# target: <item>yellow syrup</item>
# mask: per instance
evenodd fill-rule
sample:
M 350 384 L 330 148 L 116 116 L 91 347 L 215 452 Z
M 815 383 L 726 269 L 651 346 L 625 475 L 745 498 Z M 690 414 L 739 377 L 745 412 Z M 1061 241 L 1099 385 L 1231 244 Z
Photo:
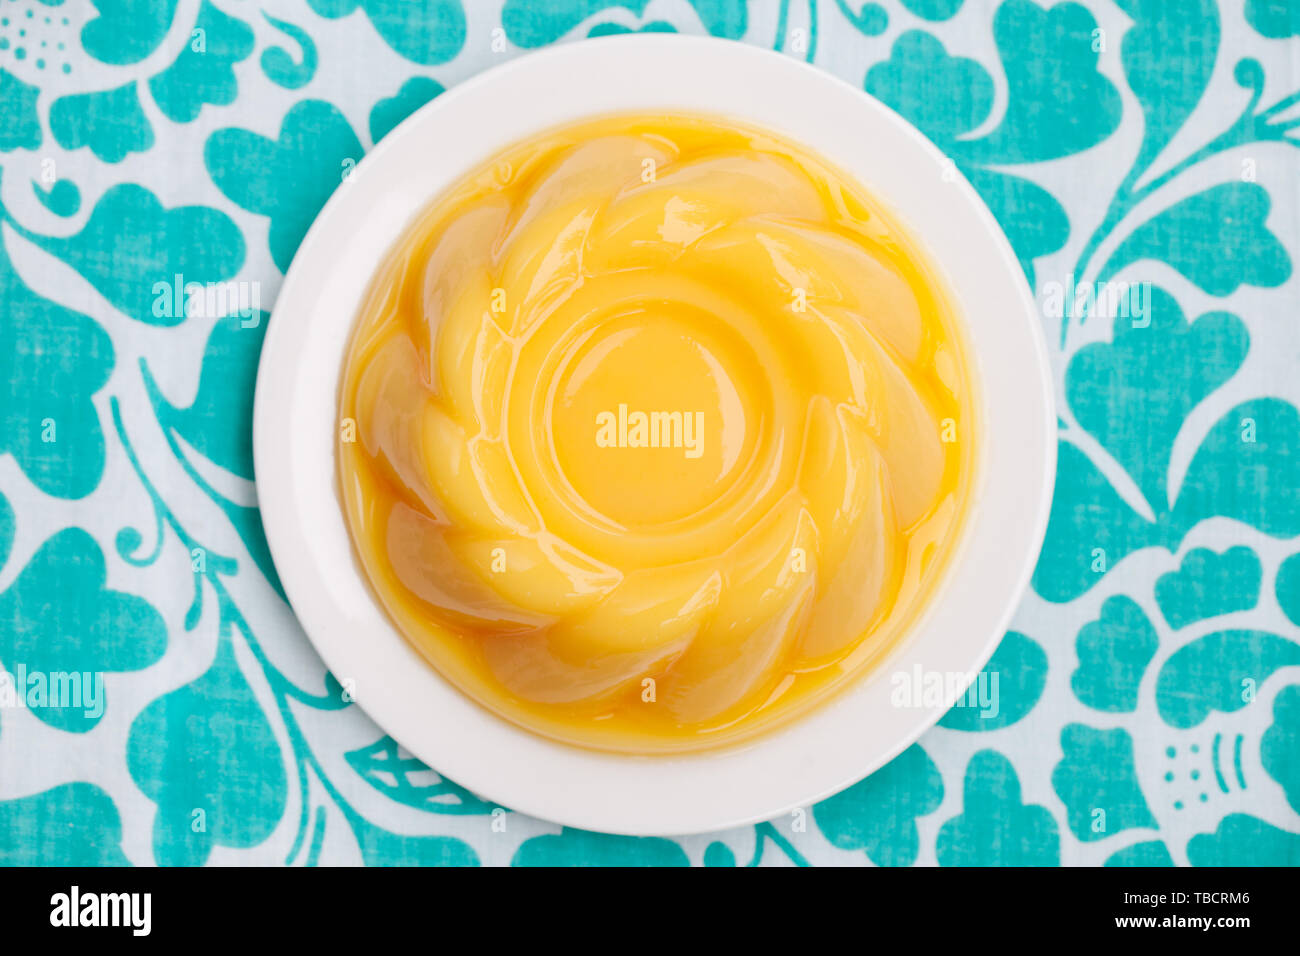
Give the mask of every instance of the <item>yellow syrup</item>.
M 425 211 L 386 257 L 362 306 L 341 379 L 339 477 L 348 525 L 365 575 L 399 629 L 442 675 L 488 709 L 539 734 L 581 746 L 634 753 L 681 752 L 738 741 L 802 712 L 870 669 L 912 626 L 953 551 L 969 503 L 978 425 L 969 357 L 953 306 L 912 240 L 862 188 L 810 153 L 772 134 L 695 115 L 613 116 L 547 132 L 493 157 Z

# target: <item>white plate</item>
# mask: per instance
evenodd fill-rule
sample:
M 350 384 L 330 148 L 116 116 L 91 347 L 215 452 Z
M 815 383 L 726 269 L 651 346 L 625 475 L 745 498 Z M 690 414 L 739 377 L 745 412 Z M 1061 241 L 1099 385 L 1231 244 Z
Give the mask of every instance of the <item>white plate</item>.
M 645 34 L 606 38 L 557 47 L 503 64 L 438 97 L 385 138 L 332 196 L 300 246 L 280 292 L 262 352 L 256 390 L 254 451 L 262 518 L 283 586 L 305 630 L 336 678 L 355 682 L 357 703 L 405 748 L 448 778 L 505 807 L 576 827 L 619 833 L 672 835 L 707 831 L 766 819 L 832 794 L 885 764 L 941 717 L 945 707 L 893 707 L 889 675 L 906 671 L 977 673 L 997 645 L 1030 576 L 1046 526 L 1055 461 L 1055 420 L 1048 356 L 1033 300 L 1012 249 L 982 200 L 933 145 L 889 108 L 838 79 L 784 56 L 725 41 Z M 542 129 L 600 114 L 638 109 L 717 113 L 779 132 L 831 160 L 891 207 L 943 271 L 968 325 L 986 406 L 982 485 L 959 551 L 930 607 L 910 636 L 864 680 L 788 726 L 737 748 L 687 756 L 635 757 L 588 751 L 542 739 L 486 711 L 440 677 L 401 637 L 373 597 L 353 557 L 335 480 L 336 397 L 342 360 L 360 299 L 381 259 L 413 216 L 446 187 L 501 148 Z

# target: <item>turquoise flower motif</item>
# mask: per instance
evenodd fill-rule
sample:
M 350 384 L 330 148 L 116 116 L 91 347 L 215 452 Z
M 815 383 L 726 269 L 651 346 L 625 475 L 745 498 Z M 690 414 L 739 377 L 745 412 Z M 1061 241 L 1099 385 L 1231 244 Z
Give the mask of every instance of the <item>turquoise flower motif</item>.
M 1300 627 L 1300 552 L 1290 556 L 1283 561 L 1278 569 L 1275 584 L 1275 592 L 1280 608 L 1293 625 Z
M 1154 827 L 1158 825 L 1147 804 L 1137 780 L 1132 738 L 1125 729 L 1099 730 L 1080 724 L 1072 724 L 1063 729 L 1060 744 L 1065 755 L 1052 774 L 1053 787 L 1066 807 L 1068 823 L 1072 833 L 1082 842 L 1097 841 L 1127 829 Z
M 129 866 L 130 862 L 121 849 L 122 832 L 119 813 L 111 797 L 99 787 L 87 782 L 77 782 L 62 785 L 31 796 L 0 802 L 0 831 L 6 838 L 0 842 L 0 866 L 27 867 L 64 866 Z
M 1253 866 L 1300 866 L 1300 835 L 1282 830 L 1248 814 L 1232 814 L 1223 818 L 1215 832 L 1211 834 L 1198 834 L 1189 841 L 1187 851 L 1189 862 L 1198 867 Z
M 1002 642 L 976 679 L 962 706 L 954 706 L 938 723 L 942 727 L 970 732 L 988 732 L 1012 725 L 1027 716 L 1041 696 L 1047 680 L 1048 658 L 1040 644 L 1025 635 L 1012 631 L 1006 634 Z M 978 696 L 983 688 L 993 700 L 991 707 L 983 707 Z
M 153 849 L 160 865 L 202 865 L 216 846 L 253 847 L 265 840 L 276 828 L 287 803 L 287 781 L 283 757 L 266 716 L 236 661 L 230 625 L 223 623 L 214 660 L 206 672 L 192 682 L 155 700 L 139 714 L 131 726 L 127 749 L 128 770 L 138 786 L 158 807 L 153 830 Z
M 941 866 L 1059 866 L 1060 842 L 1056 821 L 1045 807 L 1022 804 L 1020 781 L 1010 761 L 995 750 L 982 750 L 972 757 L 966 771 L 962 814 L 947 821 L 939 831 L 936 847 L 937 860 Z
M 65 238 L 27 234 L 30 238 L 48 252 L 70 264 L 116 308 L 132 318 L 150 325 L 173 326 L 187 319 L 184 288 L 196 283 L 201 286 L 230 280 L 244 262 L 244 240 L 236 224 L 222 212 L 205 206 L 165 207 L 151 191 L 136 184 L 120 184 L 103 193 L 80 232 Z
M 0 453 L 9 452 L 29 479 L 47 494 L 68 498 L 82 498 L 99 484 L 104 465 L 105 441 L 91 397 L 106 383 L 114 364 L 114 349 L 108 334 L 89 317 L 49 301 L 31 291 L 18 276 L 0 242 L 0 405 Z
M 1175 498 L 1167 488 L 1172 449 L 1192 408 L 1235 374 L 1250 347 L 1244 324 L 1230 313 L 1209 313 L 1188 324 L 1173 296 L 1152 285 L 1146 314 L 1139 320 L 1122 316 L 1115 319 L 1113 342 L 1089 345 L 1077 351 L 1066 370 L 1066 397 L 1079 422 L 1133 478 L 1155 520 L 1142 517 L 1120 496 L 1087 455 L 1067 439 L 1060 444 L 1056 486 L 1046 539 L 1032 584 L 1048 601 L 1066 602 L 1089 590 L 1127 554 L 1155 544 L 1174 551 L 1187 532 L 1206 518 L 1222 514 L 1281 538 L 1300 534 L 1300 498 L 1290 492 L 1300 483 L 1300 412 L 1281 399 L 1263 398 L 1241 404 L 1224 415 L 1202 440 Z
M 220 129 L 209 138 L 204 151 L 206 168 L 219 189 L 237 205 L 270 218 L 269 245 L 275 265 L 284 272 L 316 213 L 362 157 L 363 148 L 345 118 L 331 103 L 309 99 L 294 106 L 284 119 L 279 138 L 275 141 L 240 128 Z
M 144 59 L 155 50 L 166 36 L 174 18 L 178 0 L 91 0 L 99 14 L 87 22 L 81 31 L 81 42 L 86 52 L 103 63 L 120 66 L 136 63 Z
M 150 92 L 162 113 L 175 122 L 186 123 L 198 118 L 204 104 L 227 105 L 236 101 L 237 84 L 233 66 L 250 55 L 254 46 L 254 32 L 244 21 L 226 14 L 205 0 L 200 8 L 190 42 L 167 69 L 149 80 Z
M 864 850 L 870 860 L 880 866 L 910 866 L 917 858 L 920 847 L 916 818 L 933 813 L 942 802 L 944 787 L 939 771 L 922 747 L 914 744 L 880 770 L 856 784 L 813 807 L 814 821 L 825 837 L 839 849 Z
M 147 667 L 161 658 L 167 646 L 166 630 L 160 614 L 144 598 L 105 588 L 106 572 L 103 554 L 95 540 L 81 528 L 69 528 L 56 534 L 41 546 L 8 590 L 0 594 L 0 661 L 10 673 L 30 674 L 42 685 L 76 679 L 80 694 L 77 700 L 42 701 L 30 712 L 48 725 L 67 731 L 83 733 L 98 725 L 108 703 L 103 681 L 105 672 L 135 671 Z M 7 541 L 0 541 L 0 561 L 7 550 Z
M 53 102 L 49 118 L 51 131 L 55 139 L 64 149 L 73 150 L 88 147 L 95 156 L 106 163 L 119 163 L 132 153 L 145 152 L 154 145 L 154 132 L 141 106 L 136 83 L 130 82 L 122 86 L 105 91 L 65 96 Z
M 393 96 L 378 101 L 371 110 L 369 120 L 369 130 L 372 142 L 377 143 L 393 129 L 418 109 L 442 93 L 444 89 L 442 85 L 431 79 L 424 77 L 413 77 L 405 82 Z
M 1300 645 L 1272 633 L 1253 630 L 1229 630 L 1209 634 L 1179 649 L 1161 667 L 1156 686 L 1156 701 L 1160 717 L 1173 728 L 1196 727 L 1214 711 L 1231 713 L 1253 702 L 1257 688 L 1280 667 L 1300 666 Z
M 1146 668 L 1158 650 L 1159 638 L 1142 609 L 1129 598 L 1121 595 L 1108 599 L 1102 607 L 1100 618 L 1084 626 L 1079 632 L 1076 643 L 1080 667 L 1072 674 L 1071 685 L 1076 697 L 1087 706 L 1106 712 L 1133 712 L 1137 707 L 1139 685 Z
M 947 20 L 954 16 L 962 6 L 964 0 L 901 0 L 904 7 L 917 16 L 935 22 Z
M 690 861 L 678 843 L 662 838 L 645 838 L 611 835 L 564 827 L 560 834 L 534 837 L 523 842 L 513 858 L 512 867 L 590 866 L 628 866 L 651 867 L 688 866 Z
M 1283 789 L 1292 808 L 1300 814 L 1300 685 L 1292 685 L 1279 692 L 1274 702 L 1274 721 L 1261 739 L 1261 762 L 1265 770 Z
M 1246 0 L 1244 12 L 1247 22 L 1265 38 L 1280 39 L 1300 35 L 1300 3 L 1295 0 Z
M 677 32 L 675 27 L 668 21 L 650 21 L 639 27 L 630 27 L 622 24 L 609 22 L 595 24 L 588 32 L 588 36 L 593 38 L 631 33 L 672 33 Z
M 1258 601 L 1263 571 L 1259 558 L 1248 546 L 1234 546 L 1220 554 L 1208 549 L 1194 549 L 1186 555 L 1179 570 L 1162 575 L 1155 584 L 1155 597 L 1161 611 L 1172 627 L 1179 629 L 1202 620 L 1255 607 Z
M 1137 843 L 1116 852 L 1106 859 L 1104 866 L 1109 867 L 1173 867 L 1174 863 L 1167 846 L 1161 841 L 1146 841 Z
M 1045 10 L 1029 0 L 1005 0 L 993 18 L 994 37 L 1008 82 L 1008 105 L 996 129 L 974 139 L 967 135 L 987 121 L 993 108 L 993 79 L 977 60 L 949 56 L 940 41 L 924 31 L 907 31 L 895 40 L 889 60 L 869 68 L 864 87 L 914 123 L 954 160 L 998 217 L 1030 280 L 1034 282 L 1034 259 L 1061 248 L 1069 234 L 1069 220 L 1059 201 L 1040 185 L 1000 171 L 1010 165 L 1038 162 L 1084 151 L 1109 136 L 1118 125 L 1121 111 L 1118 91 L 1097 69 L 1098 54 L 1092 47 L 1096 22 L 1085 7 L 1069 2 Z

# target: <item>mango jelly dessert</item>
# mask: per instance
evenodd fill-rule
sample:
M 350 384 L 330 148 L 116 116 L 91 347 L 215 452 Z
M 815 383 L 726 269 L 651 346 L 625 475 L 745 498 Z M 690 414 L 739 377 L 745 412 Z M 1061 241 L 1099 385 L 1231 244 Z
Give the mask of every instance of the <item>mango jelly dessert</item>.
M 610 117 L 544 133 L 497 155 L 421 213 L 381 266 L 360 311 L 340 385 L 339 481 L 358 561 L 397 627 L 443 676 L 491 711 L 537 733 L 576 745 L 630 753 L 681 752 L 736 742 L 801 713 L 866 672 L 909 630 L 952 555 L 970 502 L 978 430 L 972 372 L 956 312 L 917 247 L 870 195 L 820 159 L 772 134 L 705 117 L 655 114 Z

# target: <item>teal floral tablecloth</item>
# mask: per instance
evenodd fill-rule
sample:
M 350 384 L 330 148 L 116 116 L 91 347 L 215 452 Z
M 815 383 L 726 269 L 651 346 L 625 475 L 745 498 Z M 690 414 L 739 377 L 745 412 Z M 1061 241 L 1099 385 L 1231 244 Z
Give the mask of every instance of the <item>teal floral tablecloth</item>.
M 0 863 L 516 864 L 1300 864 L 1300 288 L 1292 266 L 1300 240 L 1300 0 L 770 0 L 487 0 L 0 0 L 0 742 Z M 339 692 L 284 602 L 259 523 L 248 436 L 255 362 L 280 280 L 315 212 L 365 151 L 420 105 L 474 73 L 535 47 L 632 29 L 707 33 L 810 61 L 885 100 L 944 148 L 1001 220 L 1038 295 L 1058 377 L 1060 467 L 1046 545 L 1029 592 L 988 669 L 1000 680 L 997 716 L 959 708 L 883 770 L 835 797 L 756 827 L 676 840 L 619 838 L 568 830 L 493 806 L 410 758 Z

